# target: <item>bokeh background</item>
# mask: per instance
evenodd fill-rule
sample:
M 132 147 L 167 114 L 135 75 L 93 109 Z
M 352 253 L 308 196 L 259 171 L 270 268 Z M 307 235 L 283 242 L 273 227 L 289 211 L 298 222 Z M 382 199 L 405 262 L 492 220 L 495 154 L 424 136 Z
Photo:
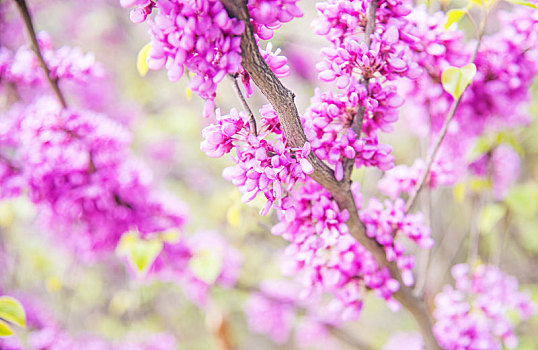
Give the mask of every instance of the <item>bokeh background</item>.
M 49 32 L 55 46 L 77 46 L 86 52 L 93 52 L 106 71 L 108 80 L 97 89 L 106 89 L 118 109 L 117 114 L 135 135 L 132 151 L 152 169 L 157 184 L 186 203 L 189 209 L 189 221 L 183 234 L 187 236 L 201 230 L 216 231 L 241 252 L 243 261 L 237 289 L 212 288 L 210 305 L 203 309 L 192 303 L 178 284 L 135 277 L 116 253 L 87 265 L 56 243 L 37 220 L 37 209 L 25 196 L 0 202 L 0 285 L 3 291 L 19 297 L 33 300 L 73 336 L 94 335 L 113 342 L 159 333 L 172 334 L 181 349 L 222 349 L 222 338 L 228 339 L 239 349 L 297 349 L 293 332 L 285 344 L 276 344 L 266 337 L 249 330 L 244 312 L 244 302 L 263 280 L 282 278 L 280 263 L 287 242 L 270 234 L 270 228 L 277 221 L 274 212 L 263 218 L 258 215 L 261 202 L 241 203 L 238 189 L 221 178 L 222 170 L 233 163 L 228 158 L 212 159 L 200 151 L 201 131 L 209 122 L 201 116 L 204 101 L 189 92 L 187 76 L 175 84 L 169 82 L 164 71 L 151 71 L 143 78 L 136 70 L 137 53 L 149 40 L 146 25 L 130 23 L 128 12 L 114 0 L 81 1 L 31 0 L 29 4 L 33 12 L 36 28 Z M 532 95 L 537 97 L 529 107 L 534 120 L 528 127 L 507 131 L 502 142 L 516 149 L 522 158 L 519 179 L 505 199 L 494 204 L 502 209 L 502 216 L 492 221 L 487 214 L 492 202 L 488 181 L 470 177 L 450 188 L 426 192 L 420 203 L 420 209 L 427 214 L 436 244 L 428 261 L 425 253 L 420 253 L 415 271 L 428 277 L 419 279 L 430 298 L 450 281 L 450 266 L 467 260 L 470 232 L 479 234 L 479 253 L 484 262 L 497 263 L 504 272 L 518 277 L 523 289 L 532 290 L 534 300 L 538 301 L 538 125 L 538 87 L 535 83 Z M 283 81 L 297 96 L 299 110 L 304 111 L 317 84 L 315 65 L 319 58 L 322 39 L 313 35 L 310 25 L 316 14 L 313 0 L 299 2 L 305 16 L 280 28 L 273 40 L 273 46 L 282 48 L 291 65 L 291 75 Z M 380 349 L 394 332 L 415 330 L 413 319 L 404 311 L 395 314 L 373 296 L 368 296 L 360 321 L 347 324 L 343 332 L 368 345 L 363 348 Z M 425 142 L 416 138 L 406 125 L 406 113 L 413 113 L 404 106 L 395 133 L 382 136 L 392 145 L 397 164 L 410 164 L 419 156 L 425 154 Z M 361 169 L 354 174 L 366 197 L 379 194 L 376 184 L 382 174 L 376 169 Z M 517 329 L 521 336 L 519 349 L 535 350 L 538 343 L 538 317 L 534 318 Z M 225 80 L 218 89 L 216 105 L 225 111 L 240 106 L 229 81 Z M 344 335 L 340 334 L 312 349 L 337 349 L 358 348 L 341 339 Z M 254 110 L 267 102 L 255 88 L 250 103 Z M 499 135 L 485 135 L 483 145 Z M 7 11 L 5 21 L 18 14 L 14 11 Z M 461 26 L 470 28 L 468 21 L 463 18 Z

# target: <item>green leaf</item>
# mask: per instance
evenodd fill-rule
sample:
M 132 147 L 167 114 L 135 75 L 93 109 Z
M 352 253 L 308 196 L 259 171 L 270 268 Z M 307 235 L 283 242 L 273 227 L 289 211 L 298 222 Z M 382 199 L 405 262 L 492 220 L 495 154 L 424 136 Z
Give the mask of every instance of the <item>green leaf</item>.
M 12 329 L 10 328 L 8 324 L 1 320 L 0 321 L 0 337 L 4 337 L 12 335 L 14 333 Z
M 449 93 L 456 99 L 460 98 L 467 86 L 471 84 L 474 77 L 476 73 L 476 66 L 472 63 L 467 64 L 467 65 L 460 68 L 454 67 L 449 67 L 444 70 L 442 74 L 442 84 L 444 89 Z
M 481 213 L 479 225 L 480 231 L 484 234 L 490 233 L 499 220 L 503 218 L 506 213 L 506 207 L 502 205 L 493 203 L 487 205 L 483 208 Z
M 538 6 L 530 2 L 521 0 L 506 0 L 509 2 L 515 5 L 521 5 L 526 6 L 532 8 L 536 10 L 538 10 Z
M 519 185 L 512 188 L 505 200 L 508 205 L 513 212 L 524 217 L 531 218 L 535 215 L 538 210 L 538 184 L 532 183 L 528 183 Z
M 25 320 L 26 318 L 24 309 L 20 302 L 13 298 L 8 296 L 2 296 L 0 299 L 0 318 L 4 320 L 24 328 L 25 326 Z
M 151 50 L 151 45 L 152 44 L 148 43 L 140 50 L 137 56 L 137 63 L 136 65 L 138 73 L 143 77 L 146 75 L 149 69 L 148 67 L 147 60 L 149 53 L 150 48 Z
M 209 250 L 200 250 L 190 259 L 189 263 L 189 267 L 196 277 L 208 284 L 213 284 L 216 280 L 220 274 L 222 266 L 222 259 L 218 252 Z
M 126 256 L 131 265 L 140 273 L 144 274 L 153 263 L 162 250 L 163 246 L 162 241 L 158 239 L 146 240 L 139 238 L 136 232 L 128 232 L 122 236 L 117 248 L 118 253 L 123 256 Z
M 462 17 L 466 14 L 467 10 L 465 9 L 452 9 L 447 12 L 447 21 L 444 26 L 445 30 L 449 30 L 448 29 L 451 25 L 460 21 Z

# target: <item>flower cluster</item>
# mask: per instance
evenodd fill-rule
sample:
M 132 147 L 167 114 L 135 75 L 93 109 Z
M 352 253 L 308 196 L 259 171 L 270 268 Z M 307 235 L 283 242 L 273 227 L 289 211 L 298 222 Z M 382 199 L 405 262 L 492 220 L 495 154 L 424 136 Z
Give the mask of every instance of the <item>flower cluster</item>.
M 375 198 L 371 198 L 367 207 L 360 212 L 360 218 L 365 225 L 367 235 L 371 238 L 375 238 L 378 243 L 384 247 L 388 261 L 395 261 L 398 267 L 402 272 L 402 280 L 408 286 L 413 284 L 413 278 L 412 271 L 415 261 L 413 256 L 404 256 L 404 247 L 402 243 L 395 241 L 395 236 L 402 235 L 413 241 L 421 248 L 428 249 L 433 246 L 433 241 L 430 228 L 425 225 L 423 213 L 411 214 L 405 214 L 405 202 L 400 198 L 393 202 L 386 200 L 384 205 Z
M 251 23 L 253 24 L 256 35 L 263 40 L 268 40 L 272 38 L 274 30 L 280 28 L 283 23 L 290 22 L 292 19 L 302 17 L 303 13 L 297 5 L 298 0 L 250 0 L 247 2 L 250 16 L 251 14 Z
M 469 165 L 469 169 L 472 174 L 482 177 L 490 177 L 492 182 L 492 188 L 494 196 L 498 200 L 505 198 L 508 193 L 510 186 L 516 182 L 520 172 L 520 157 L 513 148 L 506 144 L 501 144 L 493 149 L 493 150 L 481 156 Z
M 348 320 L 358 318 L 362 305 L 362 300 L 368 289 L 373 290 L 376 295 L 386 300 L 391 308 L 397 308 L 398 304 L 391 296 L 399 287 L 397 282 L 391 278 L 387 269 L 380 269 L 370 253 L 350 235 L 346 223 L 350 213 L 340 210 L 328 191 L 310 179 L 292 193 L 292 197 L 295 203 L 293 207 L 278 212 L 280 222 L 272 228 L 272 233 L 292 242 L 286 249 L 286 253 L 293 261 L 288 272 L 297 273 L 309 294 L 320 292 L 328 292 L 334 295 L 333 308 L 340 310 L 342 318 Z M 357 185 L 352 188 L 357 198 L 357 204 L 361 203 Z
M 138 6 L 130 12 L 133 22 L 144 22 L 155 7 L 158 10 L 154 17 L 148 21 L 150 27 L 151 45 L 147 62 L 150 69 L 159 69 L 166 67 L 169 80 L 174 81 L 180 80 L 186 70 L 192 73 L 189 86 L 195 92 L 208 102 L 204 113 L 207 117 L 213 113 L 213 101 L 215 97 L 217 86 L 227 74 L 233 75 L 241 74 L 248 91 L 251 91 L 248 75 L 241 68 L 241 35 L 244 30 L 244 22 L 230 17 L 219 0 L 186 1 L 182 0 L 161 0 L 157 2 L 146 0 L 121 0 L 121 5 L 125 7 Z M 274 30 L 282 24 L 303 15 L 296 4 L 297 0 L 254 0 L 249 2 L 249 8 L 252 12 L 252 21 L 258 38 L 271 39 Z M 269 43 L 265 50 L 260 49 L 261 54 L 277 76 L 282 77 L 289 73 L 289 68 L 286 64 L 287 60 L 284 56 L 279 56 L 280 50 L 272 51 L 272 47 Z
M 359 93 L 350 92 L 351 98 L 342 96 L 329 91 L 323 93 L 317 90 L 304 117 L 304 124 L 305 132 L 314 153 L 321 159 L 334 166 L 336 179 L 341 180 L 343 176 L 343 162 L 345 158 L 355 160 L 355 166 L 373 166 L 385 170 L 392 168 L 394 157 L 390 155 L 391 147 L 383 144 L 379 144 L 377 136 L 373 133 L 369 136 L 358 139 L 355 133 L 349 127 L 357 110 L 357 105 L 349 101 L 357 101 L 366 94 L 366 90 L 362 85 L 358 85 L 360 89 Z M 384 124 L 382 120 L 373 119 L 369 121 L 364 124 Z M 365 127 L 370 129 L 369 125 Z
M 102 115 L 85 110 L 64 109 L 51 97 L 43 97 L 26 106 L 15 105 L 2 119 L 0 138 L 2 145 L 2 168 L 11 170 L 16 179 L 11 179 L 3 174 L 2 178 L 9 184 L 15 182 L 21 185 L 33 202 L 40 205 L 42 216 L 58 235 L 63 234 L 61 241 L 74 248 L 83 255 L 114 249 L 123 232 L 135 227 L 141 234 L 181 227 L 186 220 L 182 203 L 166 197 L 152 189 L 151 174 L 129 154 L 128 148 L 131 136 L 122 126 Z
M 404 165 L 399 165 L 386 172 L 383 177 L 378 183 L 379 190 L 393 199 L 398 198 L 402 193 L 413 194 L 416 186 L 425 169 L 425 162 L 421 159 L 417 159 L 411 167 Z M 427 176 L 425 184 L 432 188 L 444 185 L 451 185 L 456 182 L 450 164 L 436 160 L 433 163 Z
M 80 83 L 85 83 L 91 80 L 99 79 L 103 77 L 104 71 L 102 67 L 95 59 L 93 53 L 83 53 L 80 48 L 63 47 L 59 49 L 54 49 L 49 35 L 45 32 L 40 32 L 37 37 L 40 48 L 51 74 L 51 79 L 59 79 L 59 78 Z M 0 80 L 3 81 L 23 85 L 30 85 L 35 88 L 47 84 L 47 80 L 38 60 L 33 51 L 28 46 L 22 46 L 14 53 L 6 47 L 0 47 Z
M 515 278 L 504 274 L 493 266 L 481 265 L 473 269 L 464 263 L 453 267 L 452 274 L 455 280 L 455 288 L 448 286 L 436 296 L 434 316 L 436 322 L 434 326 L 434 333 L 440 344 L 445 350 L 468 349 L 503 349 L 503 345 L 510 349 L 517 347 L 518 340 L 514 333 L 514 321 L 510 314 L 515 312 L 522 319 L 527 319 L 535 313 L 535 306 L 530 300 L 530 294 L 518 292 L 518 284 Z
M 171 281 L 179 284 L 186 295 L 193 302 L 202 307 L 206 305 L 210 288 L 214 284 L 227 288 L 232 287 L 238 279 L 242 260 L 241 254 L 234 248 L 227 243 L 225 239 L 216 232 L 210 231 L 197 231 L 192 236 L 163 242 L 161 251 L 148 269 L 148 277 L 155 277 L 165 281 Z M 192 269 L 192 259 L 205 259 L 216 266 L 214 276 L 209 276 L 212 280 L 197 275 L 197 271 Z
M 300 347 L 316 346 L 326 349 L 336 348 L 331 341 L 328 326 L 335 326 L 338 322 L 320 301 L 310 298 L 306 300 L 299 297 L 301 289 L 297 285 L 285 280 L 267 280 L 262 283 L 259 288 L 250 295 L 245 303 L 244 308 L 250 330 L 266 335 L 277 344 L 282 345 L 288 341 L 292 332 L 295 334 L 295 343 Z
M 455 181 L 467 172 L 469 161 L 467 156 L 479 136 L 488 131 L 497 131 L 524 125 L 528 122 L 529 118 L 523 107 L 529 99 L 529 88 L 538 72 L 538 66 L 535 58 L 538 51 L 535 39 L 538 26 L 538 20 L 532 12 L 521 9 L 515 9 L 510 13 L 501 12 L 501 31 L 483 38 L 474 61 L 478 72 L 465 92 L 436 159 L 440 163 L 450 163 L 452 175 Z M 446 21 L 446 16 L 442 12 L 429 17 L 421 8 L 412 13 L 409 19 L 408 31 L 417 39 L 415 45 L 410 45 L 415 61 L 419 63 L 426 73 L 418 79 L 408 88 L 407 99 L 413 102 L 411 117 L 413 125 L 430 125 L 433 138 L 429 141 L 433 143 L 444 122 L 453 99 L 441 86 L 441 72 L 449 66 L 461 66 L 469 62 L 472 52 L 476 46 L 475 41 L 466 45 L 461 41 L 465 33 L 454 26 L 445 31 L 443 25 Z M 415 128 L 424 137 L 428 130 Z
M 311 142 L 314 152 L 322 159 L 334 166 L 336 179 L 342 179 L 342 164 L 344 158 L 355 159 L 355 166 L 375 166 L 385 171 L 391 168 L 393 160 L 390 147 L 378 144 L 376 131 L 390 132 L 394 129 L 392 125 L 398 118 L 397 108 L 405 101 L 397 94 L 395 85 L 390 82 L 398 78 L 405 77 L 414 79 L 420 75 L 422 71 L 411 59 L 409 52 L 409 43 L 413 41 L 406 29 L 407 21 L 405 17 L 411 11 L 403 1 L 380 1 L 377 6 L 375 19 L 367 19 L 367 9 L 370 5 L 370 1 L 360 0 L 353 1 L 331 0 L 316 4 L 320 16 L 314 23 L 314 30 L 317 34 L 325 37 L 332 45 L 322 50 L 322 61 L 317 64 L 320 80 L 327 82 L 336 82 L 336 86 L 343 93 L 323 92 L 317 91 L 305 116 L 305 131 Z M 350 129 L 357 118 L 361 118 L 359 132 L 364 134 L 362 138 L 357 140 L 356 130 Z M 374 31 L 369 38 L 365 38 L 367 21 L 375 20 Z
M 247 202 L 255 198 L 258 193 L 262 192 L 268 201 L 260 213 L 265 216 L 273 205 L 282 209 L 288 209 L 292 204 L 288 194 L 296 182 L 305 180 L 306 175 L 313 172 L 313 168 L 307 159 L 310 152 L 310 144 L 306 143 L 301 150 L 288 147 L 277 116 L 271 106 L 265 105 L 260 109 L 261 119 L 261 127 L 257 135 L 252 134 L 249 119 L 245 113 L 232 109 L 229 115 L 221 115 L 218 109 L 216 115 L 217 123 L 206 127 L 202 132 L 204 139 L 200 148 L 211 157 L 220 157 L 234 149 L 236 154 L 233 158 L 236 165 L 225 169 L 222 176 L 240 188 L 243 194 L 242 201 Z M 269 139 L 268 135 L 273 135 L 276 140 Z

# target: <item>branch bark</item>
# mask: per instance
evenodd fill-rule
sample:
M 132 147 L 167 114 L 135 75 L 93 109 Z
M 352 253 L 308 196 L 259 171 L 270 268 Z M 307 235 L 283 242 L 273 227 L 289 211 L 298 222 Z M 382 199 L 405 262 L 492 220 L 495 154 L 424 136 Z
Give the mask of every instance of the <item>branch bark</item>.
M 57 78 L 52 78 L 48 67 L 44 59 L 37 40 L 37 36 L 35 30 L 31 17 L 27 4 L 25 0 L 14 0 L 18 7 L 22 17 L 25 24 L 26 29 L 30 38 L 32 48 L 37 57 L 42 68 L 45 74 L 46 78 L 55 94 L 62 107 L 62 108 L 66 108 L 67 104 L 65 99 L 59 87 Z
M 436 350 L 440 348 L 432 332 L 432 323 L 423 300 L 414 296 L 412 290 L 403 284 L 398 267 L 392 262 L 387 261 L 384 250 L 376 241 L 371 239 L 367 236 L 364 224 L 360 221 L 354 199 L 350 190 L 350 183 L 337 181 L 331 168 L 311 152 L 308 158 L 315 170 L 310 176 L 331 193 L 341 210 L 347 209 L 350 215 L 347 222 L 350 233 L 359 243 L 369 250 L 377 262 L 381 267 L 388 267 L 392 277 L 400 282 L 400 288 L 394 295 L 395 299 L 411 312 L 418 324 L 427 347 L 431 350 Z M 277 113 L 289 146 L 294 147 L 302 147 L 307 140 L 304 132 L 294 100 L 295 95 L 282 84 L 267 65 L 260 53 L 254 35 L 247 6 L 245 0 L 220 0 L 230 16 L 242 20 L 245 24 L 245 30 L 241 37 L 242 66 L 269 101 Z

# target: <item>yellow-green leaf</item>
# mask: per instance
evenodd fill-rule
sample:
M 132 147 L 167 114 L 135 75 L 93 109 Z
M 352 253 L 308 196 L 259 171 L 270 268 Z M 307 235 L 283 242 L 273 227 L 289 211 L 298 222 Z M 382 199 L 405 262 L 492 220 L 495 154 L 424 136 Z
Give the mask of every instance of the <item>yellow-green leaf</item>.
M 8 324 L 1 320 L 0 321 L 0 337 L 4 337 L 12 335 L 14 333 L 12 329 L 10 328 Z
M 538 6 L 537 5 L 527 1 L 521 0 L 509 0 L 507 1 L 515 5 L 519 5 L 526 6 L 532 8 L 536 10 L 538 10 Z
M 222 266 L 222 259 L 218 252 L 210 250 L 200 250 L 191 258 L 189 262 L 189 266 L 191 270 L 197 278 L 209 284 L 213 284 L 220 274 Z
M 24 309 L 20 302 L 14 298 L 7 296 L 2 296 L 0 299 L 0 318 L 4 320 L 24 328 L 25 326 L 25 320 L 26 318 Z
M 447 21 L 444 26 L 445 30 L 447 30 L 451 25 L 460 21 L 462 17 L 466 14 L 467 10 L 465 9 L 452 9 L 447 12 Z
M 490 233 L 499 220 L 503 218 L 506 213 L 506 207 L 502 205 L 494 203 L 492 203 L 485 206 L 482 210 L 480 218 L 480 222 L 479 226 L 481 232 L 485 234 Z
M 460 97 L 469 84 L 471 84 L 474 77 L 476 73 L 476 66 L 472 63 L 470 63 L 460 68 L 454 67 L 449 67 L 444 70 L 442 74 L 442 84 L 444 89 L 449 93 L 456 99 Z
M 510 191 L 508 195 L 505 200 L 508 205 L 513 212 L 524 217 L 530 218 L 534 216 L 538 210 L 538 185 L 534 183 L 528 183 L 513 187 Z
M 137 65 L 136 63 L 138 73 L 143 77 L 147 74 L 148 70 L 149 70 L 147 62 L 148 55 L 151 48 L 151 44 L 149 43 L 148 43 L 140 50 L 137 56 Z
M 140 273 L 144 274 L 153 263 L 162 250 L 163 244 L 160 239 L 145 240 L 138 237 L 138 235 L 134 232 L 128 232 L 122 236 L 117 248 L 118 253 L 123 256 L 126 256 L 131 265 Z

